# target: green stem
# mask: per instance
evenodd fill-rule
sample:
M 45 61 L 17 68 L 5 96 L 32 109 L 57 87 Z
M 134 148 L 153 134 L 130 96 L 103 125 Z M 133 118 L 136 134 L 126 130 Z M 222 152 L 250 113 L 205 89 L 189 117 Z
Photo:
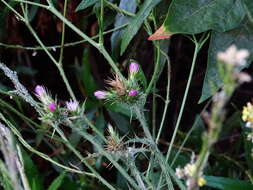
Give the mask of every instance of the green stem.
M 68 171 L 75 173 L 86 175 L 90 176 L 95 177 L 95 175 L 91 173 L 85 172 L 71 168 L 70 168 L 59 163 L 52 159 L 48 156 L 43 153 L 40 152 L 35 149 L 28 144 L 23 138 L 19 131 L 8 121 L 5 118 L 2 114 L 1 112 L 0 114 L 0 119 L 5 122 L 8 127 L 10 127 L 11 131 L 16 135 L 19 140 L 20 143 L 26 148 L 30 151 L 41 157 L 50 162 Z
M 187 134 L 179 148 L 174 158 L 173 157 L 173 161 L 171 162 L 171 166 L 172 168 L 177 159 L 182 149 L 190 136 L 195 128 L 196 127 L 192 127 L 187 133 Z M 212 101 L 212 99 L 210 99 L 205 106 L 201 112 L 200 115 L 202 115 L 205 111 Z M 201 118 L 199 115 L 196 120 L 196 122 L 200 122 L 199 121 Z
M 103 37 L 104 23 L 104 0 L 100 0 L 100 8 L 99 23 L 99 44 L 102 45 L 103 45 L 104 41 Z
M 157 79 L 157 75 L 159 71 L 160 61 L 160 46 L 159 42 L 154 42 L 158 44 L 154 45 L 156 46 L 157 52 L 157 59 L 156 59 L 154 71 L 150 82 L 147 89 L 146 90 L 145 94 L 147 94 L 148 95 L 153 88 L 155 83 Z
M 62 46 L 63 45 L 46 46 L 45 46 L 47 50 L 52 50 L 54 51 L 59 48 L 63 47 L 66 48 L 64 47 L 69 47 L 81 44 L 87 42 L 87 40 L 82 40 L 74 42 L 66 43 Z M 27 47 L 19 45 L 15 45 L 2 43 L 0 41 L 0 46 L 2 46 L 8 48 L 18 49 L 33 50 L 41 50 L 45 51 L 44 50 L 41 46 L 35 47 Z M 124 25 L 119 26 L 104 32 L 103 35 L 111 33 L 115 31 L 120 30 L 126 27 L 127 25 L 128 27 L 128 24 L 124 24 Z M 91 37 L 91 39 L 96 39 L 100 36 L 98 35 Z
M 110 154 L 106 152 L 102 146 L 98 143 L 97 142 L 94 138 L 94 137 L 88 134 L 84 131 L 81 128 L 80 132 L 82 133 L 80 133 L 84 138 L 85 139 L 89 141 L 89 142 L 95 146 L 99 153 L 100 153 L 106 157 L 124 177 L 129 183 L 130 184 L 137 190 L 139 189 L 139 187 L 136 183 L 129 175 L 125 170 L 125 169 L 120 166 Z
M 62 66 L 64 49 L 65 35 L 65 24 L 63 21 L 62 25 L 62 29 L 61 44 L 60 53 L 59 60 L 58 62 L 60 66 Z M 68 1 L 66 0 L 64 0 L 64 8 L 63 13 L 64 17 L 66 17 L 67 5 Z
M 21 177 L 21 180 L 23 184 L 24 190 L 31 190 L 29 183 L 24 170 L 24 163 L 20 147 L 18 146 L 20 145 L 16 145 L 17 149 L 18 157 L 17 167 Z
M 65 142 L 65 145 L 79 158 L 82 163 L 84 163 L 84 164 L 96 177 L 98 179 L 106 186 L 111 190 L 116 190 L 113 186 L 106 181 L 96 170 L 92 167 L 80 153 L 73 147 L 64 134 L 59 128 L 57 125 L 53 125 L 54 128 L 61 137 Z
M 167 84 L 166 97 L 164 109 L 162 118 L 158 132 L 155 143 L 158 144 L 159 138 L 160 138 L 163 127 L 163 126 L 165 119 L 168 107 L 170 100 L 170 84 L 171 70 L 169 57 L 163 52 L 162 52 L 166 58 L 167 60 L 168 67 L 167 76 Z
M 105 4 L 110 8 L 115 10 L 120 13 L 124 14 L 131 17 L 135 17 L 136 15 L 132 13 L 120 8 L 116 5 L 112 3 L 107 0 L 105 0 Z
M 179 114 L 176 124 L 173 134 L 168 151 L 166 157 L 166 161 L 168 161 L 171 151 L 172 147 L 174 143 L 177 132 L 180 124 L 181 120 L 185 105 L 189 91 L 190 86 L 194 70 L 196 62 L 197 55 L 199 51 L 199 44 L 197 43 L 195 43 L 194 55 L 193 58 L 190 72 L 187 83 L 186 88 L 183 99 Z
M 101 44 L 97 43 L 85 34 L 79 29 L 65 18 L 62 14 L 55 9 L 49 0 L 46 1 L 48 1 L 50 6 L 49 6 L 48 10 L 51 12 L 61 20 L 74 31 L 80 36 L 86 40 L 93 46 L 99 50 L 100 52 L 105 58 L 111 66 L 115 72 L 120 78 L 124 80 L 125 79 L 111 57 L 105 49 Z
M 24 3 L 36 6 L 43 8 L 47 8 L 46 9 L 48 8 L 48 5 L 43 5 L 43 4 L 30 1 L 22 0 L 14 0 L 14 1 L 22 3 Z
M 19 19 L 24 22 L 25 22 L 25 18 L 18 13 L 15 9 L 11 7 L 8 3 L 3 0 L 1 0 L 11 11 L 15 13 L 15 14 L 18 18 Z
M 28 28 L 37 41 L 41 46 L 49 57 L 51 59 L 58 69 L 63 80 L 68 91 L 70 95 L 73 100 L 76 100 L 76 98 L 68 81 L 64 71 L 63 69 L 55 59 L 52 55 L 46 48 L 45 46 L 36 33 L 33 29 L 28 21 L 25 22 Z
M 169 189 L 173 189 L 173 187 L 169 173 L 167 170 L 167 162 L 163 159 L 163 155 L 160 152 L 154 141 L 152 136 L 150 132 L 147 124 L 145 118 L 143 111 L 136 105 L 134 108 L 136 115 L 139 121 L 140 122 L 145 135 L 149 141 L 151 145 L 151 149 L 153 149 L 159 161 L 160 166 L 162 170 L 166 177 L 165 176 L 167 183 Z

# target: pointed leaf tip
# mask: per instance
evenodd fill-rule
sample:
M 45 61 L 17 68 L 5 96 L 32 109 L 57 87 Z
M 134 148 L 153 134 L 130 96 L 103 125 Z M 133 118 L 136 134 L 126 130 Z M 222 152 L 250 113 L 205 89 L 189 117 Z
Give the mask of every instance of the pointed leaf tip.
M 155 33 L 150 36 L 149 36 L 148 40 L 154 41 L 153 40 L 167 39 L 171 37 L 173 33 L 170 33 L 166 31 L 164 26 L 162 25 Z

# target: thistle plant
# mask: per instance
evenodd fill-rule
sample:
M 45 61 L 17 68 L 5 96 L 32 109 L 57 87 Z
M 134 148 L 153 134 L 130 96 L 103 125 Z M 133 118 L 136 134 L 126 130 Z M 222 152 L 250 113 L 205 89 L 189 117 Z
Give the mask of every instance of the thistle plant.
M 116 103 L 117 102 L 123 104 L 128 104 L 130 107 L 140 100 L 138 99 L 143 95 L 141 86 L 139 84 L 139 80 L 137 77 L 140 68 L 139 64 L 135 63 L 136 62 L 131 62 L 129 65 L 129 71 L 128 80 L 123 80 L 117 75 L 114 76 L 114 78 L 108 79 L 105 81 L 109 86 L 107 91 L 103 91 L 99 90 L 94 92 L 94 96 L 98 99 L 104 99 L 112 103 Z
M 28 90 L 19 80 L 17 73 L 5 65 L 0 63 L 0 68 L 13 84 L 12 91 L 0 91 L 4 98 L 0 98 L 0 105 L 7 109 L 1 111 L 0 116 L 0 148 L 3 154 L 5 163 L 0 160 L 0 177 L 6 179 L 5 187 L 16 190 L 29 190 L 35 186 L 31 180 L 27 182 L 22 156 L 19 143 L 27 150 L 53 164 L 53 174 L 60 172 L 64 173 L 48 189 L 53 187 L 61 189 L 60 184 L 62 180 L 64 184 L 75 179 L 75 184 L 71 187 L 81 189 L 103 189 L 97 185 L 101 183 L 107 189 L 161 190 L 165 189 L 196 190 L 208 184 L 205 169 L 214 145 L 218 140 L 224 122 L 227 116 L 226 106 L 235 90 L 240 84 L 251 81 L 251 77 L 241 70 L 248 63 L 247 59 L 250 54 L 248 50 L 240 49 L 233 45 L 223 52 L 217 53 L 217 62 L 220 82 L 215 75 L 214 80 L 208 80 L 211 94 L 216 94 L 210 99 L 211 105 L 210 111 L 202 111 L 201 115 L 207 127 L 202 137 L 202 146 L 199 155 L 193 154 L 190 162 L 183 166 L 175 167 L 175 161 L 180 161 L 177 156 L 184 153 L 183 148 L 192 130 L 187 134 L 176 154 L 173 154 L 181 141 L 184 134 L 184 129 L 180 129 L 184 112 L 198 57 L 200 51 L 211 35 L 209 57 L 214 57 L 213 52 L 220 48 L 220 39 L 225 39 L 224 45 L 234 41 L 238 44 L 238 40 L 245 29 L 251 34 L 251 12 L 248 8 L 248 1 L 236 3 L 216 1 L 210 6 L 206 6 L 205 0 L 197 0 L 191 3 L 184 1 L 172 1 L 166 2 L 159 0 L 132 1 L 122 0 L 117 1 L 109 0 L 90 1 L 86 0 L 81 1 L 75 12 L 93 6 L 85 15 L 97 17 L 96 22 L 92 24 L 91 37 L 85 33 L 89 28 L 90 22 L 80 17 L 80 28 L 73 24 L 71 17 L 76 13 L 69 11 L 77 4 L 73 0 L 55 1 L 47 0 L 43 1 L 19 0 L 10 1 L 0 0 L 2 13 L 0 17 L 8 11 L 14 16 L 9 18 L 18 25 L 26 26 L 31 35 L 39 45 L 35 47 L 27 47 L 19 45 L 7 45 L 0 42 L 0 46 L 11 48 L 19 48 L 27 51 L 28 56 L 38 56 L 37 51 L 44 51 L 54 65 L 68 93 L 67 98 L 59 100 L 53 89 L 48 89 L 42 85 L 36 85 L 36 77 L 31 86 L 35 86 L 35 90 Z M 181 99 L 177 97 L 171 99 L 176 102 L 171 105 L 173 115 L 167 113 L 170 105 L 171 88 L 170 81 L 175 64 L 170 65 L 170 59 L 167 54 L 170 48 L 168 41 L 152 41 L 152 47 L 146 52 L 140 47 L 145 46 L 143 39 L 146 35 L 141 35 L 138 31 L 151 35 L 148 40 L 165 39 L 177 33 L 183 34 L 180 38 L 188 37 L 194 45 L 193 57 L 180 108 L 178 114 L 176 111 Z M 102 56 L 112 69 L 112 76 L 105 81 L 104 90 L 95 91 L 96 87 L 94 78 L 99 77 L 99 73 L 91 71 L 90 65 L 89 52 L 84 51 L 82 62 L 79 55 L 75 55 L 75 67 L 70 67 L 81 73 L 78 77 L 78 91 L 75 85 L 70 83 L 64 70 L 69 67 L 64 62 L 66 47 L 72 47 L 85 42 L 85 50 L 93 47 L 91 54 Z M 36 15 L 36 10 L 42 10 L 51 15 L 57 26 L 57 30 L 60 34 L 60 45 L 47 46 L 37 29 L 33 18 L 41 17 Z M 147 53 L 144 61 L 148 61 L 149 57 L 153 57 L 152 64 L 145 64 L 145 75 L 137 61 L 131 61 L 128 65 L 128 76 L 123 75 L 117 63 L 121 62 L 124 67 L 125 59 L 134 58 L 138 61 L 138 52 Z M 251 130 L 247 138 L 253 142 L 253 103 L 249 103 L 243 108 L 242 119 Z M 117 181 L 105 175 L 109 172 L 115 172 L 118 178 L 124 178 L 124 187 L 119 187 Z M 66 32 L 78 35 L 79 41 L 66 43 Z M 159 89 L 158 80 L 161 74 L 167 78 L 167 87 Z M 166 16 L 160 13 L 167 9 L 164 5 L 171 5 L 164 23 L 159 29 L 160 19 Z M 111 49 L 107 50 L 104 35 L 113 33 L 111 37 Z M 24 103 L 31 105 L 29 116 L 25 116 Z M 233 27 L 238 26 L 243 19 L 243 30 L 233 31 Z M 53 152 L 50 156 L 39 150 L 44 147 Z M 27 137 L 26 132 L 32 130 L 36 138 Z M 248 35 L 242 35 L 242 40 L 250 41 L 252 36 Z M 125 51 L 131 40 L 133 42 L 132 51 Z M 117 15 L 114 19 L 108 18 L 106 14 L 110 11 L 110 15 Z M 171 135 L 171 139 L 165 139 L 162 135 L 165 130 L 167 137 Z M 139 37 L 135 43 L 132 39 L 137 33 Z M 166 62 L 168 69 L 166 73 L 162 72 Z M 18 143 L 13 141 L 12 132 L 17 138 Z M 98 100 L 89 99 L 92 93 Z M 111 24 L 115 20 L 115 27 L 111 30 Z M 208 18 L 212 15 L 222 15 L 219 17 Z M 117 56 L 115 48 L 121 51 Z M 165 147 L 159 145 L 164 141 Z M 219 18 L 227 18 L 226 22 Z M 17 103 L 17 108 L 11 105 Z M 153 29 L 157 30 L 153 36 Z M 225 85 L 220 86 L 222 80 Z M 66 59 L 67 64 L 72 62 Z M 216 68 L 213 64 L 211 70 Z M 166 99 L 162 96 L 166 93 Z M 220 34 L 224 35 L 218 39 Z M 165 123 L 170 120 L 174 122 Z

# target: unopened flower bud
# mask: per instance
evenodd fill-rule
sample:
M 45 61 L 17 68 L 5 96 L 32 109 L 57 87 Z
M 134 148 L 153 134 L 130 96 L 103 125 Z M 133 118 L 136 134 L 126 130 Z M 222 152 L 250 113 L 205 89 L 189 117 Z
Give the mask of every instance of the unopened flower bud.
M 97 99 L 106 99 L 107 93 L 106 91 L 95 91 L 94 93 L 94 97 L 95 95 Z
M 132 97 L 137 95 L 138 93 L 138 91 L 133 89 L 129 91 L 128 96 L 131 96 Z
M 133 74 L 137 73 L 138 72 L 140 67 L 139 64 L 135 63 L 136 62 L 131 62 L 129 68 L 130 73 Z
M 52 103 L 48 105 L 48 109 L 52 112 L 54 112 L 55 111 L 57 107 L 56 104 Z
M 44 87 L 40 85 L 37 85 L 35 88 L 35 92 L 38 97 L 41 97 L 46 95 L 46 91 Z

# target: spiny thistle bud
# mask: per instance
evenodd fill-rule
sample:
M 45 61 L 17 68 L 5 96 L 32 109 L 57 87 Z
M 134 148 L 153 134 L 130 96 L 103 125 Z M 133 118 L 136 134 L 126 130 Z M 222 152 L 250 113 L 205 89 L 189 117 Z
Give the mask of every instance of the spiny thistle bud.
M 35 88 L 35 94 L 38 98 L 44 105 L 45 107 L 51 111 L 52 110 L 53 110 L 52 113 L 54 110 L 54 109 L 52 105 L 56 103 L 55 102 L 52 98 L 50 94 L 46 89 L 44 86 L 38 85 Z M 52 108 L 49 108 L 50 107 Z
M 94 92 L 94 97 L 95 95 L 97 99 L 106 99 L 108 92 L 104 91 L 99 91 L 101 90 L 97 91 Z
M 107 152 L 115 153 L 119 153 L 123 151 L 124 149 L 124 147 L 123 138 L 120 138 L 119 136 L 110 124 L 108 126 L 108 132 L 109 134 L 106 139 L 107 139 L 105 150 L 106 148 Z
M 78 110 L 79 102 L 77 101 L 72 100 L 65 102 L 66 106 L 68 110 L 68 111 L 73 112 L 77 111 Z
M 48 109 L 52 112 L 55 112 L 56 108 L 57 110 L 57 105 L 53 103 L 52 103 L 48 105 Z
M 133 89 L 129 91 L 128 96 L 132 97 L 137 95 L 138 93 L 138 91 L 134 89 Z
M 139 64 L 135 63 L 136 62 L 131 62 L 129 66 L 129 70 L 130 74 L 134 74 L 138 72 L 140 67 Z
M 126 94 L 127 88 L 125 84 L 121 78 L 117 75 L 115 75 L 114 79 L 110 79 L 106 80 L 106 83 L 110 85 L 112 89 L 116 91 L 119 96 L 122 96 Z
M 46 95 L 46 92 L 45 87 L 41 86 L 42 85 L 37 85 L 35 88 L 35 92 L 36 96 L 40 97 L 40 98 Z

